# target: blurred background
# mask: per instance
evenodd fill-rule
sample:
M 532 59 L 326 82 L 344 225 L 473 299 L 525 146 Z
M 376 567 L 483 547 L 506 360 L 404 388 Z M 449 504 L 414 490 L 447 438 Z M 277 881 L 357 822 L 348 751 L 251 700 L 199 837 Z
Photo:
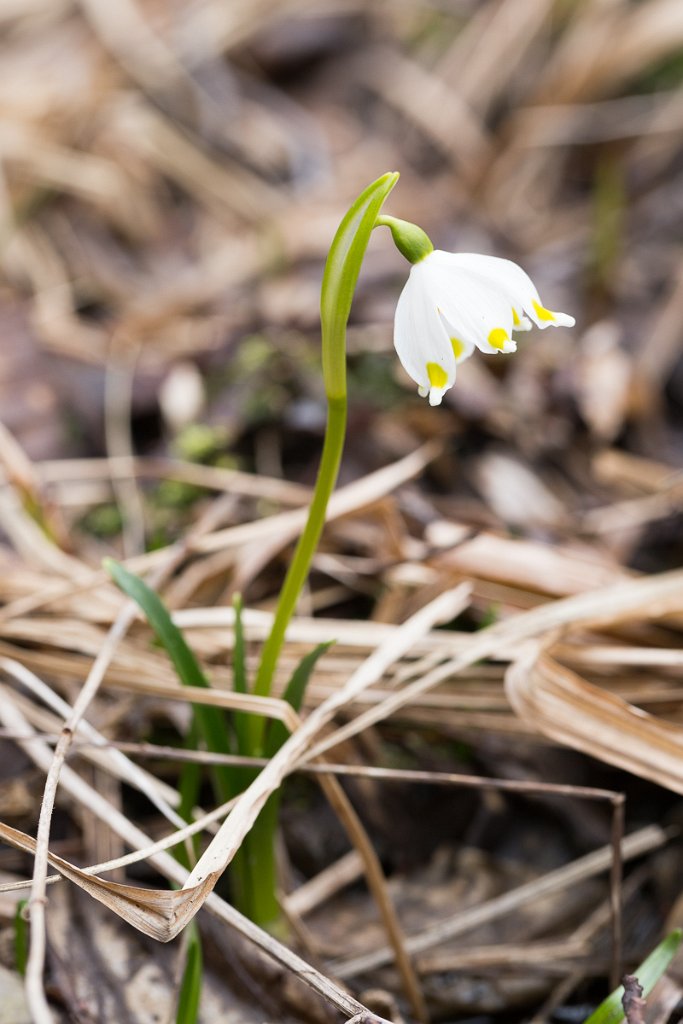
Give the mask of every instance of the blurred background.
M 430 471 L 432 482 L 464 518 L 551 538 L 575 531 L 641 569 L 665 568 L 676 552 L 677 503 L 669 474 L 681 466 L 683 287 L 683 5 L 677 0 L 399 0 L 368 2 L 174 0 L 2 0 L 0 123 L 2 248 L 0 405 L 2 420 L 31 458 L 167 453 L 311 483 L 325 417 L 319 368 L 318 294 L 325 253 L 344 209 L 366 184 L 388 169 L 402 172 L 386 211 L 422 224 L 439 248 L 506 255 L 520 262 L 534 279 L 547 305 L 576 315 L 577 329 L 525 335 L 515 358 L 473 358 L 464 365 L 443 409 L 426 408 L 392 354 L 392 314 L 408 268 L 384 232 L 375 232 L 361 277 L 351 329 L 351 421 L 344 480 L 384 464 L 436 435 L 444 446 Z M 170 514 L 148 509 L 146 533 L 162 543 Z M 606 500 L 639 499 L 625 514 L 595 512 Z M 116 514 L 104 508 L 89 526 L 115 533 Z
M 0 650 L 76 697 L 122 601 L 97 573 L 103 555 L 132 556 L 146 572 L 157 552 L 202 525 L 207 545 L 171 551 L 177 571 L 163 593 L 172 609 L 226 605 L 239 589 L 251 613 L 274 607 L 295 534 L 276 515 L 307 503 L 325 429 L 318 308 L 324 259 L 340 219 L 358 193 L 385 171 L 402 173 L 384 212 L 421 224 L 438 248 L 511 257 L 531 274 L 546 305 L 576 316 L 577 328 L 523 334 L 515 356 L 472 356 L 438 409 L 419 398 L 392 350 L 393 314 L 409 268 L 384 230 L 373 233 L 356 294 L 349 333 L 350 419 L 341 482 L 362 481 L 351 513 L 328 524 L 301 610 L 351 622 L 313 637 L 310 624 L 289 645 L 278 686 L 311 644 L 336 635 L 340 641 L 321 661 L 306 697 L 314 705 L 336 690 L 376 643 L 377 623 L 398 624 L 437 593 L 467 579 L 473 603 L 455 625 L 461 634 L 561 597 L 680 565 L 683 552 L 683 1 L 669 0 L 0 0 L 0 602 Z M 408 932 L 455 906 L 477 903 L 610 841 L 609 813 L 577 801 L 391 786 L 363 779 L 352 792 L 399 897 Z M 512 712 L 503 689 L 504 659 L 478 664 L 338 752 L 340 759 L 528 780 L 600 785 L 628 792 L 627 829 L 680 818 L 680 799 L 670 791 L 554 744 Z M 524 985 L 499 986 L 502 959 L 490 955 L 486 985 L 458 975 L 450 989 L 436 957 L 426 990 L 434 1018 L 488 1021 L 509 1007 L 562 1006 L 578 978 L 610 970 L 603 886 L 590 884 L 477 933 L 479 943 L 543 940 L 579 925 L 582 945 Z M 139 622 L 113 660 L 92 719 L 116 738 L 180 742 L 188 722 L 154 692 L 176 677 Z M 579 637 L 561 653 L 589 681 L 681 727 L 680 660 L 623 660 L 614 642 L 675 648 L 681 633 L 638 624 L 626 633 Z M 680 851 L 668 847 L 637 867 L 625 895 L 627 953 L 634 965 L 680 915 Z M 283 817 L 294 882 L 315 875 L 349 850 L 336 821 L 312 783 L 286 802 Z M 382 945 L 370 905 L 353 892 L 320 925 L 314 956 Z M 33 831 L 44 779 L 13 746 L 3 769 L 17 781 L 0 815 Z M 231 636 L 223 625 L 191 637 L 216 686 L 230 687 Z M 67 937 L 59 969 L 82 973 L 70 911 L 49 937 L 54 949 Z M 84 816 L 83 840 L 65 849 L 91 863 L 104 859 L 102 829 Z M 446 658 L 459 634 L 433 632 L 419 655 Z M 249 619 L 249 666 L 255 666 L 264 623 Z M 392 475 L 369 496 L 362 478 L 384 466 Z M 219 979 L 234 939 L 220 935 Z M 272 530 L 212 535 L 213 530 L 254 525 Z M 648 764 L 619 760 L 651 780 Z M 556 1020 L 584 1020 L 583 1004 Z M 1 865 L 31 871 L 5 851 Z M 404 664 L 383 687 L 406 681 Z M 97 1003 L 102 965 L 91 974 Z

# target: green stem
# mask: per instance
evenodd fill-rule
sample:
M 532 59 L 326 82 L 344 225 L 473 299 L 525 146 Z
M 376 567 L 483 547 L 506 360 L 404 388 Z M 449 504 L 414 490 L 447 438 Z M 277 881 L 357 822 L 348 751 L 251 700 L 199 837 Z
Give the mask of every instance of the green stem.
M 306 525 L 297 545 L 281 591 L 274 622 L 264 646 L 253 690 L 258 695 L 269 695 L 286 630 L 307 576 L 324 524 L 328 502 L 336 482 L 344 445 L 347 410 L 346 393 L 341 397 L 329 400 L 325 437 L 317 479 Z M 275 856 L 275 839 L 279 802 L 275 794 L 264 807 L 239 851 L 245 861 L 241 864 L 242 884 L 250 878 L 248 916 L 260 924 L 273 927 L 279 913 Z M 247 744 L 252 753 L 262 753 L 267 719 L 251 715 L 244 716 L 248 739 Z
M 328 400 L 327 422 L 323 448 L 317 479 L 306 525 L 297 545 L 281 591 L 273 624 L 263 647 L 261 658 L 252 693 L 266 697 L 269 693 L 286 631 L 308 573 L 324 524 L 328 502 L 336 483 L 344 445 L 347 413 L 347 400 L 345 389 L 342 394 Z M 250 746 L 253 752 L 262 748 L 265 719 L 253 715 L 249 717 L 250 729 Z
M 385 200 L 398 180 L 397 173 L 389 173 L 374 181 L 356 200 L 344 217 L 332 243 L 326 263 L 321 292 L 322 362 L 324 385 L 328 403 L 326 428 L 320 464 L 306 524 L 294 552 L 280 595 L 272 627 L 263 648 L 252 692 L 260 696 L 269 696 L 288 624 L 294 612 L 324 526 L 328 503 L 336 483 L 344 446 L 347 416 L 346 361 L 346 329 L 358 277 L 369 239 Z M 274 838 L 277 824 L 279 796 L 274 794 L 263 809 L 239 851 L 245 857 L 239 882 L 250 883 L 250 918 L 263 924 L 274 922 L 277 911 Z M 244 730 L 240 740 L 252 755 L 262 754 L 266 745 L 266 718 L 251 715 L 244 718 Z
M 384 203 L 400 176 L 390 171 L 376 180 L 361 193 L 344 216 L 331 245 L 324 272 L 321 293 L 322 362 L 324 384 L 328 402 L 327 421 L 322 456 L 307 522 L 296 548 L 281 591 L 271 632 L 264 645 L 253 690 L 256 695 L 269 696 L 287 626 L 294 612 L 324 525 L 328 502 L 336 482 L 344 444 L 347 412 L 346 365 L 346 329 L 358 277 L 368 243 Z M 252 753 L 262 750 L 265 727 L 264 719 L 251 715 L 249 735 Z

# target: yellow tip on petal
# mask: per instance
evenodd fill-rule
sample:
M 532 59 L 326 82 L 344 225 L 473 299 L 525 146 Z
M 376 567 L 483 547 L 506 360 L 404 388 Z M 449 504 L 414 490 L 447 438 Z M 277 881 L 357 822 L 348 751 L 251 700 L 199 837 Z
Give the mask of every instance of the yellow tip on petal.
M 426 369 L 429 381 L 431 387 L 439 389 L 446 387 L 448 380 L 447 374 L 443 367 L 434 362 L 428 362 L 426 365 Z
M 502 328 L 495 328 L 488 334 L 488 342 L 494 349 L 503 350 L 506 344 L 509 340 L 509 336 L 506 330 Z
M 450 339 L 454 355 L 456 359 L 458 359 L 465 354 L 466 350 L 465 344 L 459 338 L 455 337 L 451 337 Z
M 521 322 L 520 317 L 518 313 L 514 307 L 512 308 L 513 324 L 517 328 Z
M 551 322 L 555 320 L 555 313 L 545 308 L 538 302 L 534 300 L 533 305 L 534 310 L 539 320 Z

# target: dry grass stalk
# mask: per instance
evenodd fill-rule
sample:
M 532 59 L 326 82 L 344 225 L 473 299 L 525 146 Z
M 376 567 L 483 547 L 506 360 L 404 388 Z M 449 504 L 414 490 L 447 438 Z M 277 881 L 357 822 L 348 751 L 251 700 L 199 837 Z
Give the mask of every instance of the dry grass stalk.
M 585 594 L 568 597 L 534 609 L 481 631 L 470 638 L 462 653 L 396 693 L 390 695 L 381 704 L 363 713 L 310 750 L 307 757 L 318 756 L 414 700 L 418 696 L 481 658 L 504 657 L 509 644 L 517 644 L 532 637 L 555 632 L 570 625 L 577 626 L 613 625 L 634 618 L 655 618 L 681 611 L 682 603 L 683 571 L 678 571 L 624 583 Z
M 119 637 L 126 631 L 134 616 L 134 609 L 128 604 L 121 612 L 110 634 L 110 642 L 101 649 L 51 759 L 37 840 L 32 899 L 44 899 L 47 874 L 49 825 L 57 784 L 68 747 L 88 704 L 94 695 Z M 337 811 L 352 830 L 353 839 L 368 866 L 370 885 L 377 898 L 395 948 L 399 968 L 405 980 L 415 1010 L 422 1019 L 427 1014 L 416 979 L 404 950 L 399 927 L 385 891 L 378 860 L 347 801 L 335 780 L 326 779 L 323 784 Z M 221 827 L 185 884 L 185 891 L 194 894 L 189 904 L 181 899 L 170 914 L 171 905 L 161 900 L 161 906 L 167 908 L 169 938 L 173 937 L 206 899 L 222 870 L 205 866 L 220 857 L 226 864 L 241 841 L 241 834 L 236 841 L 231 837 L 226 855 L 224 833 Z M 289 761 L 334 713 L 335 707 L 342 706 L 355 689 L 359 689 L 402 653 L 393 642 L 377 651 L 347 685 L 346 692 L 332 698 L 308 719 L 283 748 L 286 754 L 288 745 L 294 748 Z M 46 1022 L 51 1019 L 41 983 L 44 957 L 44 925 L 39 911 L 35 916 L 36 938 L 31 947 L 33 961 L 28 983 L 29 998 L 36 1018 Z M 405 625 L 401 648 L 408 649 L 413 638 L 444 616 L 451 617 L 462 604 L 466 592 L 461 591 L 446 595 L 417 615 L 414 622 Z M 250 819 L 244 830 L 250 826 L 263 803 L 280 781 L 286 769 L 279 767 L 277 755 L 263 771 L 252 790 L 261 782 L 260 803 L 253 801 Z M 123 915 L 137 927 L 151 928 L 150 934 L 162 937 L 158 923 L 149 921 L 139 911 L 139 892 L 134 895 L 134 909 Z M 276 782 L 265 789 L 262 781 L 265 775 L 274 774 L 274 767 L 282 772 Z M 120 913 L 127 907 L 126 902 L 108 900 L 107 904 Z M 155 917 L 164 912 L 154 898 Z M 28 749 L 34 760 L 38 752 L 34 743 Z M 18 842 L 14 832 L 6 832 L 4 836 Z M 90 884 L 85 887 L 94 895 L 97 888 Z M 205 871 L 204 882 L 196 883 L 195 876 L 201 877 Z M 17 723 L 4 717 L 5 723 L 16 727 Z M 127 887 L 119 887 L 118 894 L 122 894 Z M 73 870 L 66 876 L 74 879 Z M 280 758 L 286 766 L 287 758 Z
M 248 73 L 232 55 L 281 23 L 322 10 L 309 0 L 281 4 L 204 0 L 171 13 L 129 0 L 114 14 L 103 0 L 87 0 L 76 13 L 65 3 L 5 1 L 0 7 L 0 22 L 10 30 L 3 48 L 0 215 L 6 236 L 2 262 L 42 348 L 100 367 L 106 362 L 111 328 L 129 332 L 145 368 L 216 347 L 219 332 L 235 337 L 250 325 L 251 306 L 241 296 L 264 271 L 263 226 L 274 224 L 290 261 L 317 261 L 342 201 L 375 161 L 390 166 L 407 152 L 374 122 L 371 142 L 343 93 L 332 100 L 347 156 L 338 158 L 339 202 L 324 201 L 296 167 L 311 166 L 317 147 L 284 108 L 251 97 Z M 468 579 L 476 611 L 495 601 L 508 621 L 476 637 L 427 632 L 402 662 L 337 710 L 349 722 L 322 745 L 312 735 L 306 758 L 393 714 L 460 734 L 476 728 L 532 736 L 562 722 L 555 738 L 679 788 L 680 694 L 671 675 L 681 664 L 670 635 L 610 618 L 610 611 L 643 619 L 658 612 L 647 604 L 665 598 L 668 627 L 680 627 L 682 607 L 672 578 L 637 581 L 618 562 L 647 524 L 680 508 L 680 483 L 666 466 L 626 464 L 629 457 L 612 451 L 612 487 L 626 491 L 560 526 L 593 542 L 589 556 L 574 543 L 545 545 L 497 536 L 486 514 L 466 537 L 442 544 L 408 535 L 402 522 L 374 568 L 333 552 L 318 562 L 337 584 L 312 596 L 312 609 L 362 590 L 375 570 L 388 586 L 380 614 L 401 622 L 426 595 Z M 661 194 L 680 147 L 681 89 L 614 97 L 624 82 L 638 90 L 656 62 L 677 52 L 683 35 L 680 0 L 553 5 L 546 0 L 487 0 L 460 31 L 459 12 L 438 12 L 453 40 L 434 58 L 429 5 L 388 13 L 347 1 L 339 9 L 382 28 L 380 45 L 369 31 L 353 67 L 422 152 L 426 137 L 439 153 L 425 210 L 441 230 L 458 209 L 522 246 L 535 246 L 541 262 L 552 246 L 560 268 L 594 237 L 595 169 L 619 142 L 618 165 L 625 182 L 638 181 L 625 245 Z M 7 486 L 0 497 L 0 519 L 19 558 L 3 563 L 0 586 L 3 668 L 63 718 L 66 707 L 27 671 L 32 668 L 68 694 L 81 685 L 123 603 L 99 572 L 49 542 Z M 130 488 L 144 477 L 165 475 L 294 508 L 259 523 L 236 522 L 237 505 L 222 522 L 230 524 L 188 547 L 196 561 L 180 573 L 167 594 L 182 607 L 216 574 L 232 573 L 231 585 L 247 583 L 299 530 L 307 489 L 228 471 L 134 459 L 126 443 L 123 458 L 91 463 L 20 465 L 5 445 L 6 480 L 55 499 L 68 522 L 77 505 L 110 498 L 108 476 Z M 617 412 L 613 434 L 634 419 L 645 425 L 673 371 L 680 306 L 680 254 L 665 242 L 655 261 L 620 259 L 608 316 L 630 323 L 626 295 L 667 295 L 653 326 L 619 348 L 636 386 Z M 309 697 L 323 707 L 377 644 L 400 636 L 400 626 L 322 621 L 293 623 L 280 684 L 305 644 L 339 636 L 338 649 L 323 661 Z M 121 641 L 104 685 L 144 698 L 188 702 L 140 630 Z M 481 371 L 482 416 L 501 438 L 525 441 L 515 404 L 525 392 L 523 375 L 499 381 Z M 210 664 L 231 648 L 230 615 L 183 608 L 178 614 L 219 687 L 228 684 L 228 671 Z M 384 482 L 363 480 L 349 503 L 335 506 L 334 516 L 361 509 L 417 474 L 432 456 L 424 453 L 391 468 Z M 163 232 L 170 206 L 168 182 L 183 196 L 193 247 L 157 269 L 155 253 L 176 243 Z M 230 88 L 229 116 L 206 87 L 205 70 L 220 65 Z M 99 747 L 93 753 L 112 775 L 142 784 L 145 776 Z M 55 719 L 17 695 L 16 708 L 38 729 L 55 728 Z M 519 721 L 503 706 L 501 663 L 511 660 L 508 683 L 525 715 Z M 302 211 L 287 192 L 306 183 L 308 228 L 294 232 Z M 251 638 L 262 638 L 271 621 L 262 608 L 246 618 Z M 106 310 L 106 326 L 79 313 L 84 297 Z M 640 715 L 633 702 L 664 707 L 673 724 Z M 315 322 L 315 302 L 303 298 L 297 312 L 306 328 Z M 565 187 L 567 161 L 587 179 L 579 190 Z M 327 993 L 349 1014 L 363 1011 L 333 986 Z M 545 369 L 567 372 L 576 355 L 550 357 Z M 586 626 L 553 648 L 549 631 Z M 130 564 L 145 572 L 168 557 L 168 551 Z M 471 664 L 478 656 L 501 660 L 488 675 Z M 159 785 L 153 790 L 172 812 L 173 792 Z M 219 688 L 205 699 L 235 707 Z M 388 513 L 401 521 L 410 505 L 396 503 Z M 283 714 L 276 699 L 258 712 Z M 573 593 L 589 599 L 544 604 Z M 76 737 L 96 741 L 81 722 Z M 444 108 L 435 128 L 433 98 Z M 206 905 L 226 914 L 211 895 Z M 25 737 L 27 752 L 41 741 Z
M 414 640 L 438 622 L 447 621 L 467 605 L 468 587 L 460 587 L 454 591 L 443 594 L 404 624 L 400 635 L 388 643 L 381 644 L 350 678 L 344 687 L 312 712 L 303 724 L 286 742 L 241 797 L 231 815 L 196 865 L 188 880 L 188 885 L 200 884 L 207 878 L 213 878 L 213 885 L 224 868 L 228 864 L 267 798 L 278 788 L 283 778 L 295 765 L 324 726 L 359 692 L 379 678 L 389 666 L 411 647 Z
M 589 683 L 576 673 L 559 664 L 548 650 L 548 641 L 530 647 L 529 652 L 511 665 L 506 674 L 506 691 L 517 714 L 543 733 L 562 743 L 651 780 L 678 793 L 683 793 L 683 728 L 675 723 L 659 720 L 617 696 Z
M 362 872 L 362 863 L 356 850 L 351 851 L 284 897 L 284 903 L 288 911 L 302 918 L 312 910 L 318 907 L 346 886 L 357 880 Z
M 501 914 L 508 913 L 525 904 L 530 900 L 567 887 L 608 869 L 612 859 L 612 847 L 608 846 L 583 857 L 566 866 L 547 873 L 542 878 L 534 880 L 491 900 L 442 921 L 407 940 L 407 948 L 410 954 L 416 955 L 482 924 L 498 918 Z M 621 850 L 622 858 L 626 860 L 663 845 L 668 837 L 665 831 L 655 826 L 649 826 L 623 839 Z M 350 978 L 357 974 L 369 971 L 391 962 L 391 950 L 385 948 L 332 965 L 335 975 L 341 978 Z
M 97 745 L 88 752 L 93 762 L 108 770 L 116 778 L 126 782 L 147 796 L 165 818 L 179 828 L 185 827 L 185 822 L 174 810 L 178 797 L 176 791 L 155 778 L 152 774 L 139 767 L 118 751 L 108 747 L 106 738 L 83 718 L 77 725 L 77 736 Z M 17 662 L 2 657 L 0 661 L 0 669 L 18 681 L 31 693 L 54 711 L 63 720 L 67 720 L 73 709 L 39 678 Z
M 326 522 L 330 522 L 370 505 L 406 481 L 417 475 L 437 454 L 438 446 L 429 443 L 402 459 L 336 491 L 328 506 Z M 296 537 L 305 523 L 307 508 L 302 508 L 276 514 L 254 522 L 215 531 L 204 536 L 195 531 L 182 542 L 186 553 L 205 553 L 224 550 L 228 548 L 237 549 L 252 542 L 266 542 L 277 539 L 281 550 Z M 49 586 L 39 595 L 34 594 L 14 602 L 0 609 L 0 620 L 33 611 L 77 593 L 96 588 L 109 578 L 101 571 L 85 570 L 85 575 L 79 575 L 77 582 L 64 583 L 60 581 Z M 128 560 L 124 563 L 130 571 L 143 574 L 167 562 L 169 548 L 162 548 Z
M 36 840 L 33 879 L 29 904 L 31 909 L 31 929 L 29 951 L 26 967 L 26 990 L 28 1003 L 36 1024 L 51 1024 L 53 1018 L 46 999 L 43 983 L 44 965 L 46 945 L 45 930 L 45 895 L 51 821 L 60 776 L 72 738 L 97 691 L 119 639 L 126 632 L 136 615 L 136 608 L 131 602 L 122 611 L 112 627 L 107 642 L 100 649 L 78 700 L 66 722 L 49 767 L 41 807 Z
M 281 479 L 215 466 L 209 466 L 167 457 L 152 457 L 138 456 L 118 458 L 113 455 L 105 459 L 83 459 L 49 460 L 31 464 L 43 483 L 55 486 L 68 484 L 69 488 L 89 480 L 102 481 L 126 478 L 133 475 L 138 479 L 175 479 L 212 490 L 223 491 L 275 501 L 281 504 L 297 506 L 307 504 L 310 498 L 310 488 Z M 69 501 L 69 492 L 65 485 L 64 493 L 60 493 L 60 501 Z
M 49 854 L 49 860 L 63 875 L 120 915 L 135 927 L 162 940 L 168 939 L 168 919 L 181 917 L 186 923 L 198 907 L 192 905 L 202 896 L 204 888 L 184 890 L 150 890 L 121 885 L 96 878 L 53 854 Z M 361 1004 L 304 961 L 250 922 L 212 893 L 205 900 L 206 908 L 232 927 L 241 932 L 267 954 L 293 972 L 349 1016 L 364 1010 Z M 66 765 L 61 776 L 62 785 L 78 802 L 86 806 L 134 848 L 152 846 L 150 839 L 118 812 Z M 170 880 L 182 885 L 187 872 L 168 853 L 152 854 L 151 862 Z M 31 838 L 0 823 L 0 833 L 9 844 L 35 854 L 36 842 Z M 27 753 L 47 771 L 53 760 L 52 752 L 38 740 L 26 745 Z M 22 717 L 14 715 L 13 726 L 22 730 Z M 28 738 L 32 733 L 24 721 L 23 733 Z M 6 720 L 7 708 L 2 708 L 3 719 Z

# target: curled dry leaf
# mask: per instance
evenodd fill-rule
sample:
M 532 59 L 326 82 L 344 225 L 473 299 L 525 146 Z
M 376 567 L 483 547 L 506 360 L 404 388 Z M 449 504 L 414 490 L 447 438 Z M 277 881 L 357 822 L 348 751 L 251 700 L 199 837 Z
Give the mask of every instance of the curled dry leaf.
M 146 889 L 107 881 L 81 870 L 57 855 L 48 852 L 48 860 L 60 873 L 146 934 L 161 941 L 168 941 L 178 935 L 207 899 L 263 805 L 337 711 L 349 703 L 366 687 L 373 684 L 398 658 L 437 623 L 447 621 L 462 610 L 469 600 L 469 587 L 462 585 L 441 595 L 403 625 L 400 637 L 388 636 L 349 679 L 345 687 L 337 691 L 316 709 L 280 749 L 250 787 L 242 795 L 233 813 L 226 819 L 189 876 L 182 871 L 177 879 L 184 887 L 173 891 Z M 0 838 L 14 847 L 34 854 L 36 847 L 35 839 L 0 822 Z M 83 787 L 83 783 L 66 765 L 61 772 L 62 782 Z M 126 823 L 125 830 L 129 838 L 135 834 L 146 845 L 146 837 Z M 166 854 L 165 864 L 171 863 L 173 870 L 171 877 L 178 877 L 177 864 Z M 106 819 L 113 825 L 115 816 L 109 808 Z M 34 757 L 39 745 L 32 743 L 31 750 Z M 6 708 L 4 722 L 8 722 Z
M 192 918 L 218 880 L 209 876 L 200 885 L 187 889 L 165 890 L 144 888 L 107 881 L 88 873 L 53 853 L 48 853 L 48 860 L 60 873 L 140 931 L 160 941 L 168 941 L 177 935 Z M 11 846 L 31 854 L 35 854 L 36 842 L 31 836 L 0 822 L 0 838 Z
M 587 681 L 555 660 L 547 649 L 548 641 L 541 640 L 528 646 L 523 655 L 510 665 L 505 676 L 506 693 L 516 713 L 542 733 L 561 743 L 679 793 L 683 793 L 683 727 L 657 718 L 621 698 Z

